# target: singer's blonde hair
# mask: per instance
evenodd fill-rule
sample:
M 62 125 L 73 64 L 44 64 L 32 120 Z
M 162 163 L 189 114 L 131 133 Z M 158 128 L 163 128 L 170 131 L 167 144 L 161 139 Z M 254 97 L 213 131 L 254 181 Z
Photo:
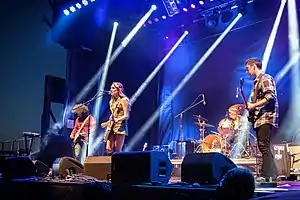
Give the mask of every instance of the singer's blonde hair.
M 118 92 L 120 98 L 127 98 L 129 102 L 129 99 L 125 93 L 125 90 L 123 84 L 119 82 L 113 82 L 112 85 L 113 86 L 116 88 L 117 88 Z M 110 104 L 115 100 L 113 96 L 111 96 Z M 131 108 L 130 101 L 128 107 L 128 108 L 130 112 Z

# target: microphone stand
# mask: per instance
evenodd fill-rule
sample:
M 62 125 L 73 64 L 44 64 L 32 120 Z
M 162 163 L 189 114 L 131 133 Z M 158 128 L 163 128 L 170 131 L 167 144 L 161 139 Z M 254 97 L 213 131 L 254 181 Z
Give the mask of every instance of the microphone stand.
M 103 92 L 97 92 L 99 93 L 95 93 L 97 94 L 89 100 L 83 103 L 82 104 L 82 105 L 78 106 L 75 110 L 82 107 L 84 105 L 86 105 L 86 106 L 92 103 L 93 101 L 102 96 L 106 93 Z M 86 144 L 86 157 L 88 157 L 89 142 L 90 132 L 90 115 L 89 113 L 88 126 L 88 131 L 87 135 L 88 141 Z
M 179 128 L 180 137 L 179 142 L 180 140 L 180 158 L 183 158 L 182 154 L 183 152 L 182 153 L 183 143 L 183 114 L 193 108 L 201 103 L 202 103 L 206 100 L 203 99 L 202 100 L 197 103 L 196 103 L 193 105 L 191 105 L 182 111 L 173 118 L 177 118 L 180 117 L 179 124 L 180 122 L 180 130 Z

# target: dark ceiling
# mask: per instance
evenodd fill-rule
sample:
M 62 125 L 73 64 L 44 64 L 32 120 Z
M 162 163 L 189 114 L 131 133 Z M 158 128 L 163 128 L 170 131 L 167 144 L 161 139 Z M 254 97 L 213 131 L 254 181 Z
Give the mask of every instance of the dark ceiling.
M 150 8 L 153 4 L 157 6 L 157 10 L 154 12 L 146 23 L 144 28 L 148 31 L 150 35 L 156 35 L 160 37 L 167 34 L 171 31 L 173 35 L 182 34 L 182 30 L 192 30 L 197 35 L 189 38 L 202 37 L 206 37 L 210 34 L 216 34 L 222 32 L 230 22 L 221 24 L 213 28 L 206 27 L 206 19 L 205 15 L 206 11 L 217 9 L 221 5 L 226 5 L 230 2 L 237 4 L 242 1 L 250 2 L 252 1 L 240 0 L 203 0 L 204 4 L 200 4 L 198 0 L 175 0 L 180 13 L 172 17 L 168 17 L 162 0 L 96 0 L 83 8 L 73 13 L 68 16 L 64 16 L 63 10 L 77 3 L 81 3 L 81 0 L 55 0 L 55 13 L 54 22 L 56 28 L 53 32 L 54 40 L 64 46 L 84 45 L 90 47 L 96 40 L 98 45 L 100 40 L 104 41 L 108 40 L 111 33 L 113 21 L 118 21 L 120 25 L 118 32 L 125 32 L 120 34 L 123 39 L 139 20 Z M 251 23 L 275 16 L 279 7 L 281 0 L 257 0 L 247 4 L 247 12 L 244 18 L 242 26 L 248 23 Z M 187 8 L 189 12 L 184 12 L 182 8 Z M 191 4 L 195 4 L 195 8 L 191 9 Z M 167 16 L 165 20 L 161 19 L 163 15 Z M 56 31 L 58 26 L 61 31 Z M 238 9 L 235 9 L 235 15 Z

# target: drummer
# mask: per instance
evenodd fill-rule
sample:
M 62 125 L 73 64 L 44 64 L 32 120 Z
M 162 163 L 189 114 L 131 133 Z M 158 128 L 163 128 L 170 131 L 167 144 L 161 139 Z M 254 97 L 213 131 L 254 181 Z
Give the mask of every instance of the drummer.
M 240 124 L 241 116 L 238 109 L 236 108 L 230 108 L 227 113 L 224 119 L 222 119 L 219 123 L 218 127 L 218 131 L 221 135 L 225 135 L 232 134 L 235 130 L 239 130 L 240 128 Z
M 226 147 L 227 151 L 231 151 L 230 150 L 234 144 L 239 132 L 241 123 L 240 124 L 241 116 L 238 108 L 232 107 L 230 107 L 224 119 L 220 121 L 218 127 L 218 131 L 225 140 L 227 144 Z

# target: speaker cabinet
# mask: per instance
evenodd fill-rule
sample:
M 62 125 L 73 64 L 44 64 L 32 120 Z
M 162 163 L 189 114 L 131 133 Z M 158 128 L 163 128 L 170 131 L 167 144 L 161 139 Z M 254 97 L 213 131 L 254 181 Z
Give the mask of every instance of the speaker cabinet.
M 146 183 L 157 182 L 164 183 L 168 183 L 173 169 L 173 166 L 165 152 L 155 151 L 137 151 L 133 152 L 126 152 L 114 153 L 112 156 L 112 169 L 111 174 L 112 184 L 117 186 L 118 185 L 125 185 Z
M 299 170 L 300 168 L 300 146 L 298 145 L 289 145 L 288 148 L 291 159 L 290 169 L 291 168 L 293 170 Z
M 87 157 L 85 162 L 84 165 L 84 175 L 90 176 L 96 178 L 100 180 L 108 180 L 110 176 L 111 172 L 111 157 L 109 156 L 90 156 L 88 157 Z
M 181 178 L 182 182 L 192 183 L 196 182 L 200 184 L 218 184 L 224 175 L 231 169 L 237 166 L 228 158 L 222 154 L 213 152 L 210 153 L 197 153 L 187 154 L 184 158 L 182 163 L 181 174 Z
M 3 179 L 8 179 L 25 178 L 29 178 L 36 175 L 36 168 L 34 164 L 29 157 L 25 156 L 15 156 L 11 157 L 7 157 L 3 158 L 2 163 L 2 173 Z
M 78 161 L 73 158 L 69 157 L 63 157 L 61 158 L 57 158 L 54 162 L 52 168 L 52 172 L 53 176 L 57 176 L 63 178 L 64 178 L 68 175 L 79 174 L 83 173 L 84 169 L 83 165 Z

